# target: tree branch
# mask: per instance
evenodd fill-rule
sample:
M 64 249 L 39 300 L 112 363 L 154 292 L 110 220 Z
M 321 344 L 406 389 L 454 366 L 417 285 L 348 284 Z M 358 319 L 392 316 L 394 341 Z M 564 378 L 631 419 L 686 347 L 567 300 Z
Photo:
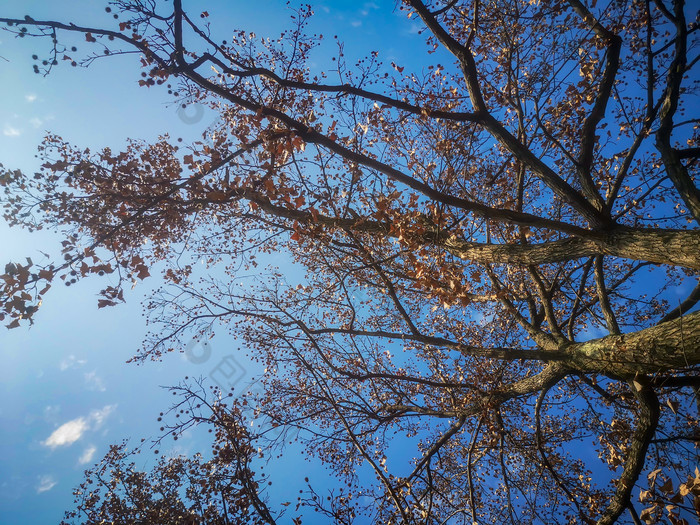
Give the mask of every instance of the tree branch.
M 659 418 L 659 402 L 653 390 L 649 385 L 646 378 L 638 377 L 635 384 L 641 385 L 641 390 L 635 385 L 630 385 L 640 405 L 640 412 L 636 428 L 627 451 L 627 455 L 622 474 L 616 485 L 616 491 L 602 516 L 598 521 L 596 525 L 613 525 L 624 511 L 630 504 L 630 497 L 633 488 L 644 466 L 647 449 L 656 431 Z
M 674 0 L 674 14 L 673 21 L 676 28 L 675 45 L 675 55 L 668 71 L 665 92 L 663 98 L 663 104 L 660 111 L 660 123 L 656 135 L 656 147 L 660 151 L 666 171 L 696 222 L 700 222 L 700 191 L 689 174 L 687 169 L 680 160 L 678 152 L 671 146 L 671 135 L 673 128 L 673 119 L 677 109 L 681 86 L 686 69 L 687 51 L 687 29 L 684 12 L 684 0 Z

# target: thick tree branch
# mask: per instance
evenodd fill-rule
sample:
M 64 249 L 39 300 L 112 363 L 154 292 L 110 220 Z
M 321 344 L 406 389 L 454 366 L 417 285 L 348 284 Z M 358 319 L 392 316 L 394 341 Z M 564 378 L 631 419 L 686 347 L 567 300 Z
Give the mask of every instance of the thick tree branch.
M 370 330 L 348 329 L 337 327 L 327 327 L 315 329 L 307 328 L 308 333 L 316 335 L 327 334 L 342 334 L 360 337 L 395 339 L 405 341 L 410 341 L 433 346 L 453 349 L 459 351 L 462 355 L 510 361 L 523 360 L 535 360 L 547 362 L 567 359 L 555 350 L 542 350 L 519 348 L 497 348 L 475 347 L 440 337 L 421 334 L 401 333 L 378 330 Z
M 610 334 L 615 335 L 620 334 L 620 329 L 609 298 L 609 290 L 606 288 L 603 265 L 603 256 L 597 256 L 595 259 L 594 272 L 596 287 L 600 305 Z
M 659 418 L 659 403 L 657 397 L 645 378 L 639 377 L 631 387 L 640 405 L 640 411 L 636 427 L 627 451 L 627 455 L 622 474 L 616 485 L 616 490 L 602 517 L 598 520 L 597 525 L 613 525 L 624 511 L 630 504 L 630 498 L 634 486 L 644 466 L 647 449 L 656 431 Z
M 663 97 L 663 104 L 660 111 L 660 123 L 656 135 L 656 145 L 661 154 L 666 171 L 681 196 L 691 215 L 695 218 L 696 222 L 700 222 L 700 190 L 695 184 L 686 167 L 681 161 L 677 150 L 672 147 L 671 136 L 673 129 L 673 119 L 677 110 L 681 86 L 686 71 L 687 51 L 687 29 L 684 12 L 684 0 L 674 0 L 674 14 L 673 21 L 676 28 L 675 45 L 675 55 L 667 73 L 666 87 Z
M 686 316 L 632 333 L 613 335 L 585 342 L 572 344 L 565 351 L 569 357 L 565 363 L 583 373 L 602 373 L 620 377 L 629 377 L 638 374 L 652 374 L 684 369 L 700 364 L 700 311 Z
M 610 98 L 619 66 L 619 59 L 622 43 L 622 39 L 601 25 L 584 5 L 578 0 L 567 0 L 574 10 L 591 28 L 597 36 L 607 41 L 606 63 L 594 105 L 589 115 L 585 120 L 581 133 L 581 143 L 579 156 L 577 162 L 577 171 L 583 192 L 589 200 L 597 209 L 601 210 L 605 209 L 605 204 L 596 187 L 591 175 L 594 149 L 596 142 L 596 134 L 597 126 L 605 115 L 607 104 Z
M 685 300 L 659 320 L 658 325 L 677 318 L 684 314 L 694 307 L 700 300 L 700 280 L 697 285 Z
M 424 243 L 443 246 L 457 258 L 482 263 L 504 263 L 528 265 L 538 265 L 578 259 L 598 255 L 608 255 L 616 257 L 700 269 L 700 231 L 690 230 L 649 230 L 620 228 L 608 233 L 587 232 L 590 238 L 571 238 L 535 244 L 496 244 L 465 241 L 442 233 L 429 231 L 420 240 Z M 268 198 L 250 187 L 230 189 L 229 196 L 249 200 L 271 215 L 288 218 L 310 225 L 318 224 L 350 230 L 382 233 L 388 236 L 397 236 L 390 225 L 365 219 L 351 219 L 330 217 L 297 209 L 292 209 L 272 204 Z
M 478 400 L 458 409 L 437 409 L 420 407 L 413 405 L 403 405 L 399 404 L 389 407 L 391 411 L 407 414 L 413 414 L 445 418 L 471 417 L 482 413 L 485 407 L 501 405 L 507 401 L 518 398 L 529 396 L 546 388 L 551 388 L 571 372 L 565 365 L 558 363 L 550 363 L 541 372 L 495 389 L 491 392 L 483 394 Z
M 468 242 L 455 239 L 446 240 L 446 246 L 456 257 L 477 262 L 485 262 L 536 265 L 575 259 L 597 255 L 608 255 L 623 258 L 675 265 L 696 269 L 700 269 L 700 231 L 690 230 L 647 230 L 619 228 L 611 233 L 599 236 L 599 240 L 573 238 L 536 244 L 489 244 Z

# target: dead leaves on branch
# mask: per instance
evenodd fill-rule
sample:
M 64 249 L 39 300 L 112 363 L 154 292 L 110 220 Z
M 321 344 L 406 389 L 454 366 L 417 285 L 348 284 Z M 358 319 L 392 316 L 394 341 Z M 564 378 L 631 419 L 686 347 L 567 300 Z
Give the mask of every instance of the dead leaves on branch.
M 664 474 L 663 469 L 655 469 L 647 475 L 648 489 L 639 490 L 639 500 L 645 507 L 639 514 L 640 519 L 648 525 L 659 523 L 663 523 L 665 519 L 673 525 L 690 525 L 689 521 L 681 515 L 681 510 L 691 508 L 700 516 L 700 472 L 696 466 L 694 475 L 688 475 L 685 481 L 676 484 L 671 477 Z
M 279 421 L 300 421 L 332 436 L 311 442 L 352 486 L 357 465 L 367 462 L 381 483 L 375 492 L 383 521 L 449 509 L 454 500 L 472 502 L 472 520 L 515 522 L 514 516 L 555 522 L 566 507 L 566 520 L 587 522 L 604 512 L 610 493 L 596 489 L 583 462 L 574 457 L 585 427 L 599 439 L 601 460 L 614 471 L 628 466 L 638 412 L 616 389 L 619 377 L 597 386 L 588 376 L 571 375 L 555 357 L 582 339 L 591 340 L 604 322 L 638 334 L 668 309 L 660 297 L 685 274 L 670 268 L 682 254 L 687 268 L 697 265 L 697 235 L 683 230 L 688 213 L 667 203 L 679 200 L 649 139 L 675 36 L 661 7 L 638 1 L 581 8 L 578 2 L 404 2 L 400 6 L 421 18 L 428 40 L 428 63 L 422 71 L 413 64 L 382 64 L 376 51 L 351 64 L 340 45 L 329 72 L 312 65 L 321 36 L 306 33 L 310 7 L 295 12 L 295 28 L 272 40 L 239 30 L 225 43 L 210 36 L 208 11 L 190 19 L 177 0 L 160 14 L 150 3 L 123 2 L 117 31 L 47 23 L 38 33 L 76 32 L 91 46 L 127 46 L 141 54 L 141 86 L 163 86 L 178 104 L 202 103 L 221 116 L 199 141 L 186 145 L 164 136 L 152 144 L 130 141 L 122 152 L 82 150 L 52 135 L 43 144 L 44 170 L 36 177 L 0 170 L 8 222 L 29 229 L 49 227 L 67 232 L 59 263 L 36 266 L 32 261 L 8 264 L 2 279 L 5 321 L 12 327 L 33 316 L 50 282 L 72 284 L 90 275 L 108 278 L 97 307 L 109 307 L 125 299 L 122 284 L 145 279 L 159 263 L 176 294 L 152 299 L 148 306 L 166 325 L 154 355 L 173 349 L 181 331 L 217 319 L 240 335 L 270 370 L 265 409 Z M 287 285 L 277 269 L 263 285 L 239 290 L 238 276 L 255 270 L 258 256 L 283 251 L 309 272 L 299 286 Z M 420 440 L 411 481 L 393 475 L 387 430 L 399 431 Z M 695 490 L 695 480 L 671 489 L 665 480 L 645 504 Z M 627 59 L 615 64 L 613 40 L 601 27 L 620 36 Z M 608 374 L 625 349 L 621 342 L 599 371 Z M 674 416 L 688 412 L 688 407 L 670 396 L 666 405 Z M 631 85 L 642 80 L 652 100 L 639 98 Z M 682 446 L 668 445 L 679 459 L 674 471 L 684 470 Z M 542 395 L 543 419 L 532 412 L 533 397 Z M 651 269 L 656 264 L 669 266 L 668 276 Z M 670 380 L 696 365 L 661 376 Z M 693 148 L 698 138 L 691 132 L 686 146 Z M 659 374 L 659 363 L 650 363 L 650 374 Z M 512 496 L 513 482 L 526 498 Z M 169 304 L 177 313 L 161 317 Z M 545 258 L 527 259 L 537 249 Z

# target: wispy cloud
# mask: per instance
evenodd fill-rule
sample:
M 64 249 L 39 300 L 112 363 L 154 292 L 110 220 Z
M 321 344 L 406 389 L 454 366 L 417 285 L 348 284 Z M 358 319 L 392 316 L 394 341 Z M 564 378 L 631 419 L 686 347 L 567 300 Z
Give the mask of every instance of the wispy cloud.
M 30 93 L 25 95 L 25 100 L 30 103 L 34 102 L 37 98 L 37 95 L 35 94 Z
M 66 358 L 59 363 L 59 368 L 62 372 L 70 368 L 76 368 L 84 365 L 88 362 L 83 359 L 77 359 L 75 355 L 71 354 Z
M 83 437 L 88 430 L 94 430 L 98 429 L 115 409 L 117 405 L 107 405 L 102 408 L 91 411 L 88 417 L 82 417 L 76 418 L 65 423 L 60 426 L 45 440 L 40 443 L 45 446 L 54 449 L 58 447 L 67 446 L 71 445 Z
M 5 125 L 4 129 L 3 130 L 3 135 L 10 137 L 19 136 L 21 135 L 21 130 L 20 130 L 9 125 Z
M 23 497 L 27 487 L 30 483 L 28 479 L 22 476 L 12 475 L 7 477 L 8 479 L 0 483 L 0 494 L 2 494 L 2 499 L 7 500 L 18 500 Z
M 102 392 L 106 390 L 104 383 L 101 377 L 98 375 L 96 370 L 92 371 L 84 374 L 84 378 L 86 385 L 89 390 L 98 391 Z
M 60 413 L 61 409 L 60 405 L 48 405 L 44 407 L 43 414 L 44 420 L 48 422 L 53 422 L 57 420 Z
M 359 11 L 362 16 L 368 16 L 370 12 L 370 10 L 375 10 L 379 9 L 379 7 L 376 3 L 372 2 L 367 2 L 363 4 L 363 8 Z
M 96 447 L 91 445 L 84 450 L 79 459 L 79 463 L 82 465 L 86 464 L 91 462 L 94 456 L 96 451 Z
M 36 490 L 37 494 L 42 494 L 40 493 L 46 492 L 52 489 L 57 483 L 53 476 L 49 475 L 43 475 L 39 477 L 39 481 Z
M 410 35 L 416 35 L 420 34 L 424 27 L 420 22 L 412 22 L 407 25 L 407 29 L 403 29 L 403 34 Z
M 115 410 L 117 406 L 115 403 L 111 405 L 107 405 L 100 409 L 93 410 L 90 414 L 90 419 L 93 423 L 95 428 L 97 428 L 101 426 L 109 415 Z

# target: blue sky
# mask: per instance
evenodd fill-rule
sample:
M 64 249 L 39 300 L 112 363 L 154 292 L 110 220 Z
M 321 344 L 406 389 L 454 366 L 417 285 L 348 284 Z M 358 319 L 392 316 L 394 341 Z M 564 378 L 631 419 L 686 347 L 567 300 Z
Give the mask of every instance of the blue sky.
M 124 363 L 138 348 L 146 329 L 139 302 L 159 283 L 153 277 L 132 291 L 126 305 L 100 310 L 95 307 L 100 283 L 82 281 L 70 288 L 56 286 L 47 296 L 34 325 L 0 333 L 0 524 L 57 523 L 72 502 L 71 489 L 82 480 L 82 471 L 105 453 L 109 444 L 131 436 L 134 440 L 158 434 L 157 414 L 168 406 L 171 396 L 159 386 L 175 384 L 185 376 L 208 376 L 221 358 L 233 354 L 245 370 L 241 385 L 252 379 L 257 369 L 246 362 L 235 342 L 218 336 L 211 344 L 212 356 L 203 363 L 193 363 L 181 355 L 169 355 L 164 362 L 137 366 Z M 31 171 L 37 170 L 36 147 L 48 130 L 82 147 L 120 147 L 127 138 L 152 139 L 167 131 L 172 136 L 194 137 L 210 122 L 206 113 L 199 123 L 188 124 L 178 117 L 164 90 L 138 88 L 139 69 L 136 56 L 116 57 L 96 62 L 88 69 L 60 66 L 46 78 L 32 73 L 32 53 L 48 43 L 30 39 L 20 40 L 0 31 L 0 74 L 3 79 L 3 95 L 0 99 L 0 162 L 6 167 Z M 421 45 L 422 39 L 401 13 L 393 12 L 394 2 L 379 2 L 328 1 L 315 5 L 317 16 L 312 30 L 332 31 L 345 41 L 349 60 L 378 48 L 386 61 L 410 57 L 411 46 Z M 285 27 L 288 14 L 283 1 L 258 0 L 254 3 L 233 1 L 185 2 L 193 10 L 206 7 L 216 28 L 243 28 L 274 36 Z M 47 0 L 0 1 L 2 16 L 25 16 L 100 25 L 113 23 L 99 1 L 51 2 Z M 0 263 L 41 257 L 39 250 L 54 254 L 62 237 L 50 231 L 30 234 L 9 229 L 0 221 Z M 286 479 L 272 496 L 279 501 L 289 499 L 285 493 L 302 485 L 309 468 L 297 454 L 277 466 Z M 180 440 L 176 453 L 206 450 L 207 443 L 193 433 Z M 389 23 L 402 28 L 392 33 L 392 41 L 385 30 Z

